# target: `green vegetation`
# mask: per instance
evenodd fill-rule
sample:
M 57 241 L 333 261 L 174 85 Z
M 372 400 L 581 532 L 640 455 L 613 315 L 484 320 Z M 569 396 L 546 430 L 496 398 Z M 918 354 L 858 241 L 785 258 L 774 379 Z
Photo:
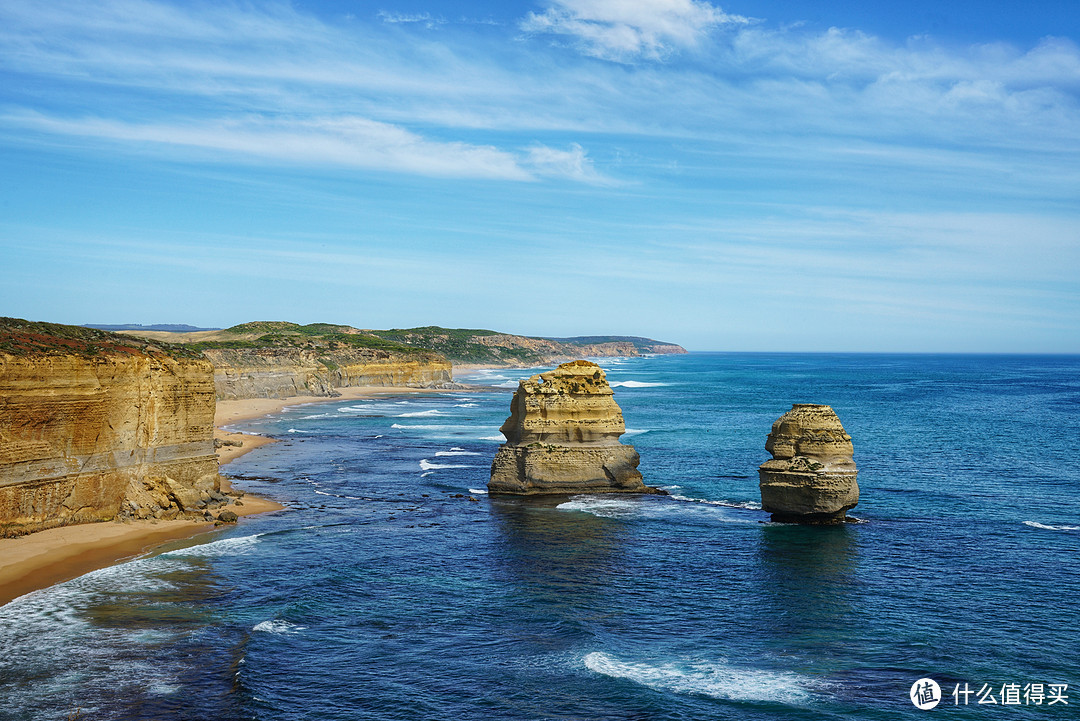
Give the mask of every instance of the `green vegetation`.
M 556 338 L 548 338 L 547 340 L 574 345 L 590 345 L 620 342 L 633 344 L 639 352 L 650 352 L 655 345 L 676 345 L 676 344 L 643 337 L 629 336 L 580 336 L 578 337 Z
M 512 348 L 504 346 L 494 346 L 476 342 L 474 338 L 506 335 L 495 331 L 480 329 L 452 329 L 435 326 L 427 326 L 407 329 L 375 330 L 369 332 L 384 339 L 417 347 L 440 353 L 456 363 L 487 364 L 504 364 L 508 363 L 525 365 L 542 364 L 545 359 L 543 355 L 535 351 L 523 348 Z
M 85 357 L 95 357 L 105 355 L 166 355 L 179 358 L 199 358 L 201 354 L 187 346 L 150 341 L 91 328 L 43 322 L 37 322 L 0 316 L 0 352 L 16 356 L 73 354 Z
M 349 349 L 367 349 L 414 356 L 429 356 L 422 349 L 360 331 L 345 325 L 319 323 L 304 325 L 280 321 L 256 321 L 231 327 L 221 333 L 238 337 L 192 342 L 188 347 L 199 351 L 213 349 L 241 349 L 290 348 L 326 351 Z

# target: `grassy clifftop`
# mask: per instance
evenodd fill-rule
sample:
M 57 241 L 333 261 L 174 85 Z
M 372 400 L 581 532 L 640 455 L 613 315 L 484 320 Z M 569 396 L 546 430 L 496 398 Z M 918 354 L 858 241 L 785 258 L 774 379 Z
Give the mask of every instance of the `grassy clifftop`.
M 182 343 L 193 350 L 288 348 L 328 350 L 369 349 L 422 359 L 444 358 L 458 364 L 524 366 L 546 364 L 556 360 L 594 356 L 632 356 L 647 353 L 677 353 L 685 351 L 677 345 L 635 336 L 593 336 L 570 338 L 545 338 L 516 335 L 485 329 L 447 328 L 436 326 L 381 330 L 359 329 L 345 324 L 317 323 L 305 325 L 282 321 L 253 321 L 217 331 L 174 333 L 143 331 L 124 331 L 128 335 L 174 343 Z
M 86 357 L 113 355 L 163 355 L 180 358 L 198 358 L 202 353 L 193 348 L 161 341 L 151 341 L 139 338 L 86 327 L 34 321 L 0 316 L 0 352 L 19 357 L 47 355 L 75 355 Z

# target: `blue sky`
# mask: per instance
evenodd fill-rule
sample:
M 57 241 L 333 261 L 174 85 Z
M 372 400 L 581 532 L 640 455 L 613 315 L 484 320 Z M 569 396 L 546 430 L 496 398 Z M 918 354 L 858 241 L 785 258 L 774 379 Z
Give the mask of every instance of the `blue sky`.
M 0 314 L 66 323 L 175 322 L 221 327 L 253 319 L 340 322 L 373 329 L 433 324 L 555 336 L 606 333 L 648 335 L 702 350 L 1080 352 L 1080 8 L 1074 2 L 819 2 L 664 0 L 538 0 L 534 2 L 170 2 L 163 0 L 8 0 L 0 12 Z

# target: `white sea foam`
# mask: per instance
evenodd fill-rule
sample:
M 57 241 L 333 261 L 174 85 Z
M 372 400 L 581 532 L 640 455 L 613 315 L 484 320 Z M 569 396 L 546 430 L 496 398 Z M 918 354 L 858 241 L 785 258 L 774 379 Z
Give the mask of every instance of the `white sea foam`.
M 263 534 L 256 534 L 248 536 L 226 538 L 204 544 L 200 544 L 165 552 L 160 556 L 171 557 L 198 556 L 209 557 L 244 554 L 252 550 Z
M 767 702 L 800 705 L 806 704 L 811 697 L 809 680 L 792 673 L 740 668 L 717 662 L 668 663 L 655 665 L 622 661 L 606 653 L 593 652 L 584 656 L 584 664 L 590 670 L 606 676 L 628 680 L 659 690 L 734 701 Z
M 294 433 L 308 434 L 312 432 L 310 431 L 303 430 L 291 428 L 286 431 L 291 434 Z
M 457 404 L 456 403 L 454 407 L 463 408 L 471 408 L 476 407 L 479 405 L 477 403 L 473 403 L 469 402 L 471 403 L 465 403 Z
M 428 471 L 421 474 L 421 477 L 426 477 L 434 474 L 434 471 Z
M 444 425 L 407 425 L 394 423 L 390 427 L 395 429 L 418 430 L 449 431 L 453 431 L 486 430 L 482 427 L 467 425 L 454 425 L 450 424 Z
M 501 434 L 496 436 L 483 436 L 478 438 L 478 440 L 493 441 L 503 442 L 505 439 Z
M 516 389 L 519 385 L 519 381 L 513 380 L 509 380 L 504 382 L 497 384 L 493 387 L 502 388 L 509 388 Z
M 650 431 L 650 429 L 626 429 L 623 435 L 637 435 L 646 433 Z
M 453 469 L 472 468 L 476 466 L 460 464 L 438 464 L 430 462 L 428 459 L 422 459 L 419 463 L 421 469 L 425 471 L 447 469 Z
M 274 619 L 261 622 L 253 627 L 251 631 L 285 635 L 298 633 L 306 628 L 280 619 Z
M 754 510 L 758 510 L 762 507 L 760 503 L 752 501 L 739 501 L 715 500 L 696 498 L 675 494 L 671 494 L 669 497 L 675 500 L 727 507 Z
M 478 456 L 483 454 L 458 448 L 452 448 L 451 450 L 445 451 L 440 451 L 436 452 L 435 456 Z
M 451 415 L 447 413 L 434 408 L 430 410 L 399 414 L 397 417 L 405 418 L 412 417 L 421 417 L 442 416 Z
M 482 489 L 468 488 L 469 492 L 476 495 L 487 495 L 489 491 Z
M 1031 527 L 1047 530 L 1070 531 L 1080 530 L 1080 526 L 1071 526 L 1063 525 L 1057 526 L 1044 524 L 1032 521 L 1024 521 L 1023 523 Z
M 610 387 L 641 388 L 667 386 L 671 384 L 660 382 L 650 382 L 627 380 L 629 381 L 618 381 L 610 382 Z
M 625 498 L 616 498 L 608 496 L 578 496 L 556 506 L 560 510 L 585 512 L 599 517 L 610 518 L 625 518 L 635 514 L 639 509 L 640 503 L 636 500 Z

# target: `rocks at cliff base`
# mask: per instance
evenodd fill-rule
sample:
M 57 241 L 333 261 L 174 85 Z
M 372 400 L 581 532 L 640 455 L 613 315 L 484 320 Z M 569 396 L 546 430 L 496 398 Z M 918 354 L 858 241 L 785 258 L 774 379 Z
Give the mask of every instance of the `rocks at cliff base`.
M 774 457 L 760 466 L 759 475 L 763 510 L 770 511 L 775 522 L 821 525 L 845 523 L 847 511 L 857 505 L 859 496 L 851 438 L 830 405 L 795 404 L 774 423 L 765 447 Z
M 561 364 L 554 370 L 521 381 L 511 403 L 511 414 L 500 430 L 508 441 L 498 449 L 492 464 L 489 493 L 524 495 L 614 492 L 665 493 L 645 485 L 638 469 L 639 455 L 632 446 L 620 444 L 619 438 L 625 431 L 623 416 L 602 369 L 594 363 L 580 360 Z

